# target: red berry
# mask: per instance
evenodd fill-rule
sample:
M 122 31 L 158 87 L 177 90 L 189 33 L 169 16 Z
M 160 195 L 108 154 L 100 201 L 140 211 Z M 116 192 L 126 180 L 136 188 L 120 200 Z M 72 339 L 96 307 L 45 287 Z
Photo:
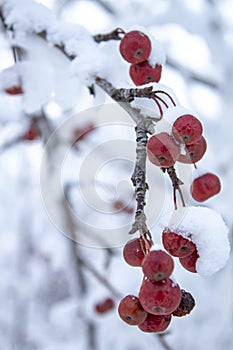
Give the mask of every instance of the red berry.
M 221 184 L 219 179 L 216 175 L 211 173 L 207 173 L 199 177 L 194 180 L 191 186 L 191 193 L 193 198 L 197 201 L 202 202 L 219 193 L 221 189 Z
M 130 295 L 128 295 L 121 300 L 119 305 L 118 310 L 119 315 L 122 320 L 130 325 L 138 325 L 144 321 L 147 317 L 147 313 L 143 308 L 139 300 L 136 296 Z
M 154 164 L 161 167 L 169 167 L 173 166 L 177 159 L 179 158 L 180 154 L 180 149 L 179 147 L 174 140 L 173 137 L 168 134 L 164 132 L 161 133 L 156 135 L 154 135 L 148 140 L 147 147 L 147 152 L 149 160 Z
M 196 273 L 196 263 L 199 257 L 197 250 L 194 251 L 194 252 L 189 255 L 182 258 L 179 258 L 181 265 L 187 270 L 191 272 Z
M 178 307 L 172 314 L 174 316 L 181 317 L 186 315 L 190 313 L 194 307 L 195 305 L 195 301 L 191 293 L 184 291 L 186 290 L 181 290 L 181 299 L 180 303 Z
M 180 302 L 181 296 L 181 292 L 179 286 L 170 279 L 166 279 L 162 281 L 158 282 L 154 282 L 149 280 L 150 279 L 145 279 L 142 284 L 139 295 L 139 299 L 143 308 L 148 312 L 152 314 L 159 315 L 168 315 L 172 313 L 178 306 Z
M 147 60 L 150 54 L 151 50 L 151 42 L 148 36 L 145 34 L 139 31 L 135 30 L 135 31 L 128 32 L 122 39 L 120 45 L 120 52 L 124 59 L 130 63 L 139 63 Z
M 32 141 L 36 139 L 40 136 L 39 133 L 38 129 L 33 126 L 31 126 L 25 133 L 22 137 L 22 139 L 28 141 Z
M 5 92 L 6 93 L 12 95 L 14 95 L 23 94 L 23 90 L 21 86 L 20 85 L 16 85 L 11 87 L 10 87 L 4 90 Z
M 114 308 L 115 304 L 113 300 L 110 298 L 106 298 L 106 299 L 100 302 L 95 305 L 95 311 L 98 313 L 102 314 L 107 312 Z
M 196 248 L 196 246 L 192 241 L 188 239 L 183 237 L 183 236 L 169 230 L 170 229 L 166 229 L 163 231 L 162 238 L 162 242 L 164 247 L 172 256 L 179 257 L 184 257 L 191 254 Z
M 181 117 L 177 118 L 173 125 L 173 129 L 172 131 L 175 138 L 180 142 L 182 142 L 186 144 L 191 144 L 196 142 L 201 138 L 203 129 L 202 126 L 201 122 L 195 117 L 187 114 L 188 115 L 179 116 Z
M 171 274 L 174 268 L 174 264 L 173 260 L 170 255 L 169 255 L 165 252 L 161 250 L 151 250 L 145 257 L 142 263 L 143 274 L 144 273 L 146 277 L 153 281 L 160 281 L 169 277 Z
M 166 315 L 162 316 L 158 315 L 148 314 L 148 315 L 147 319 L 138 326 L 139 329 L 144 332 L 152 333 L 161 332 L 167 329 L 171 321 L 171 315 Z
M 150 65 L 148 61 L 144 61 L 144 62 L 137 64 L 132 64 L 130 67 L 130 76 L 134 83 L 138 86 L 146 84 L 152 82 L 159 82 L 161 78 L 162 68 L 162 66 L 157 64 L 153 67 Z
M 202 136 L 197 142 L 192 144 L 186 145 L 185 150 L 186 148 L 186 155 L 180 155 L 178 161 L 184 163 L 195 163 L 201 159 L 205 153 L 207 148 L 207 144 L 205 138 Z
M 141 238 L 134 238 L 126 243 L 125 247 L 124 245 L 123 254 L 124 258 L 127 263 L 132 266 L 141 266 L 143 260 L 145 256 L 145 253 L 144 253 L 146 250 L 145 244 Z M 149 246 L 151 246 L 151 245 L 148 241 Z

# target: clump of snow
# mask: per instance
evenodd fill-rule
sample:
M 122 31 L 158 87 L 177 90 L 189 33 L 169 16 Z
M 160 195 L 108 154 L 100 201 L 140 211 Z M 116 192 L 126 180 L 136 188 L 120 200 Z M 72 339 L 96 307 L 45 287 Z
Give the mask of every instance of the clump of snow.
M 148 60 L 150 64 L 150 65 L 154 67 L 156 64 L 160 65 L 164 65 L 166 61 L 166 56 L 165 51 L 161 43 L 156 39 L 152 36 L 150 34 L 151 46 L 151 52 L 149 57 Z
M 212 276 L 211 275 L 223 268 L 229 258 L 230 248 L 228 237 L 228 229 L 220 214 L 212 209 L 205 207 L 198 207 L 190 206 L 192 207 L 183 208 L 173 211 L 169 216 L 165 215 L 161 220 L 162 225 L 179 234 L 186 238 L 190 238 L 196 244 L 199 257 L 196 264 L 197 272 L 204 277 Z
M 20 65 L 16 64 L 15 65 L 0 72 L 0 90 L 4 90 L 8 88 L 10 88 L 14 86 L 18 86 L 21 85 L 20 81 L 19 70 L 19 66 Z

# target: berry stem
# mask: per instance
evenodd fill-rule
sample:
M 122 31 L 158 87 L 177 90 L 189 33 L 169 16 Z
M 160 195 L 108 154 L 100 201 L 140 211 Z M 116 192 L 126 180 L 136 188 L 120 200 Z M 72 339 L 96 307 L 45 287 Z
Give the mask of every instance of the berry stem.
M 165 172 L 167 171 L 168 174 L 172 182 L 173 189 L 173 193 L 174 205 L 176 211 L 177 209 L 177 203 L 176 192 L 178 191 L 180 196 L 181 202 L 184 208 L 186 206 L 185 203 L 182 191 L 181 192 L 180 186 L 184 184 L 183 183 L 178 177 L 175 170 L 174 166 L 170 166 L 172 167 L 166 168 L 161 169 Z
M 169 98 L 174 106 L 176 106 L 176 104 L 174 100 L 169 93 L 166 92 L 162 90 L 157 90 L 153 93 L 156 94 L 160 93 L 164 94 L 169 97 Z

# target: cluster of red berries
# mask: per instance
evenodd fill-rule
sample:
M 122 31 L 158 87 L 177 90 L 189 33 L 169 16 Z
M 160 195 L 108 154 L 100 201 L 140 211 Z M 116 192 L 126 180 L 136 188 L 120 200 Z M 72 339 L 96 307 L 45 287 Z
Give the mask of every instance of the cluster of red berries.
M 194 164 L 202 158 L 206 151 L 207 146 L 206 141 L 202 134 L 203 128 L 199 119 L 192 115 L 188 114 L 184 114 L 176 119 L 172 126 L 172 131 L 171 135 L 166 132 L 162 132 L 153 136 L 148 140 L 147 147 L 147 152 L 149 160 L 154 164 L 163 168 L 168 168 L 174 165 L 176 161 L 183 163 L 192 163 Z M 203 201 L 220 192 L 221 187 L 219 178 L 215 175 L 211 173 L 208 173 L 195 179 L 191 186 L 191 193 L 194 199 L 198 201 Z M 181 154 L 181 147 L 185 147 L 185 154 Z
M 152 46 L 150 38 L 147 35 L 140 31 L 135 30 L 129 32 L 125 34 L 121 41 L 120 46 L 120 52 L 122 56 L 127 62 L 131 63 L 129 72 L 130 76 L 133 81 L 137 86 L 145 84 L 152 82 L 159 82 L 160 78 L 161 78 L 162 66 L 157 64 L 153 67 L 148 60 L 151 53 Z
M 196 271 L 196 263 L 199 257 L 196 245 L 195 244 L 191 239 L 191 234 L 189 238 L 186 238 L 179 234 L 170 230 L 171 229 L 165 228 L 162 234 L 162 242 L 164 247 L 168 253 L 174 257 L 178 257 L 181 264 L 185 269 L 191 272 L 195 273 Z
M 143 237 L 133 239 L 126 243 L 123 252 L 124 259 L 130 266 L 141 266 L 144 275 L 138 297 L 133 295 L 128 295 L 121 300 L 118 308 L 118 312 L 121 319 L 130 325 L 134 325 L 144 332 L 161 332 L 167 329 L 171 321 L 172 316 L 183 316 L 191 312 L 195 305 L 195 301 L 190 293 L 180 289 L 179 285 L 172 279 L 171 275 L 174 268 L 174 263 L 171 255 L 160 249 L 157 250 L 151 249 L 152 242 Z

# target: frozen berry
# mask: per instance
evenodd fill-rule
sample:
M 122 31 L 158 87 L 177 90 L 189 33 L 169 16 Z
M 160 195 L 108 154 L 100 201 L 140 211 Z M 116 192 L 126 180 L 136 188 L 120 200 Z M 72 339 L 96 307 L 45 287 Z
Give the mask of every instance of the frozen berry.
M 173 137 L 168 134 L 164 132 L 161 133 L 156 135 L 154 135 L 148 140 L 147 147 L 147 152 L 149 160 L 154 164 L 161 167 L 169 167 L 173 166 L 177 159 L 179 158 L 180 154 L 180 149 L 179 147 L 174 140 Z
M 147 317 L 147 313 L 143 308 L 139 300 L 136 296 L 130 295 L 128 295 L 121 300 L 118 308 L 118 312 L 121 319 L 130 325 L 138 325 L 144 321 Z
M 191 144 L 196 142 L 201 138 L 203 129 L 202 126 L 201 122 L 195 117 L 191 115 L 187 114 L 183 115 L 176 119 L 176 121 L 174 122 L 172 131 L 174 136 L 177 140 L 177 141 L 182 142 L 186 144 Z
M 181 299 L 180 303 L 178 307 L 172 314 L 174 316 L 181 317 L 186 315 L 190 313 L 195 306 L 195 301 L 191 293 L 184 291 L 186 290 L 181 290 Z
M 139 63 L 145 61 L 146 61 L 150 54 L 151 50 L 151 42 L 148 36 L 142 32 L 135 30 L 129 32 L 125 34 L 121 41 L 120 46 L 120 52 L 124 59 L 129 62 L 132 63 Z
M 197 142 L 192 144 L 186 145 L 185 150 L 186 148 L 186 154 L 184 155 L 180 155 L 178 161 L 184 163 L 195 163 L 201 159 L 205 153 L 207 148 L 207 144 L 205 138 L 202 136 Z
M 147 61 L 137 64 L 132 64 L 130 67 L 130 76 L 134 83 L 138 86 L 153 82 L 159 82 L 161 78 L 162 68 L 162 66 L 157 64 L 154 67 L 150 65 L 148 61 Z
M 36 139 L 40 136 L 39 131 L 36 127 L 32 126 L 23 134 L 22 139 L 28 141 L 32 141 Z
M 104 301 L 98 302 L 95 306 L 95 311 L 100 314 L 101 314 L 105 313 L 113 309 L 115 305 L 114 301 L 111 298 L 107 298 L 103 300 Z
M 174 263 L 172 257 L 165 252 L 161 250 L 151 250 L 146 256 L 143 261 L 142 264 L 143 273 L 144 273 L 146 277 L 153 281 L 160 281 L 169 277 L 171 274 L 174 268 Z
M 192 241 L 188 239 L 183 237 L 183 236 L 169 230 L 170 229 L 165 229 L 162 234 L 162 242 L 164 247 L 172 256 L 177 257 L 184 257 L 191 254 L 196 248 L 196 246 Z
M 138 327 L 141 331 L 151 333 L 162 332 L 167 329 L 171 321 L 171 315 L 158 315 L 148 314 L 148 316 L 145 321 L 141 323 Z
M 179 258 L 181 265 L 187 270 L 191 272 L 196 273 L 196 263 L 199 257 L 197 250 L 194 251 L 194 252 L 189 255 L 182 258 Z
M 5 89 L 5 91 L 4 89 L 5 93 L 12 95 L 16 95 L 23 94 L 23 90 L 21 86 L 20 85 L 16 85 L 11 87 Z
M 134 238 L 126 243 L 123 250 L 123 255 L 125 260 L 129 265 L 134 266 L 141 266 L 143 260 L 145 256 L 146 249 L 144 241 L 140 238 Z M 150 244 L 148 241 L 148 246 L 150 246 Z
M 207 173 L 199 177 L 194 180 L 191 186 L 191 193 L 193 198 L 197 201 L 202 202 L 219 193 L 221 189 L 221 184 L 219 179 L 216 175 L 211 173 Z
M 162 281 L 158 282 L 150 281 L 149 279 L 145 279 L 142 284 L 139 295 L 139 299 L 143 308 L 148 312 L 152 314 L 159 315 L 168 315 L 172 313 L 178 306 L 180 302 L 181 296 L 181 292 L 179 286 L 170 279 L 166 279 Z

